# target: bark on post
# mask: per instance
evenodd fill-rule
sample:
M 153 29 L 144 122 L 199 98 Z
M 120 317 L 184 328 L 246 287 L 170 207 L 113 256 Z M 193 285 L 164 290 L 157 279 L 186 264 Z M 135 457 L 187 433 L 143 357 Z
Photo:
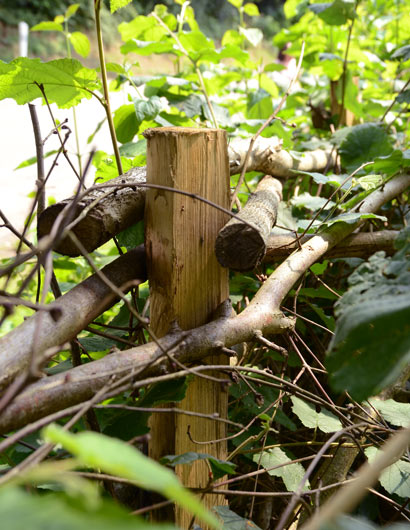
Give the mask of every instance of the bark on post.
M 160 337 L 168 332 L 172 323 L 176 322 L 181 329 L 188 330 L 209 321 L 218 305 L 229 297 L 228 272 L 219 265 L 214 255 L 214 243 L 219 230 L 226 221 L 226 215 L 208 205 L 189 197 L 168 191 L 148 188 L 146 199 L 146 245 L 151 293 L 150 315 L 152 330 Z M 187 191 L 199 195 L 229 209 L 229 166 L 226 135 L 225 131 L 213 129 L 196 129 L 171 127 L 147 130 L 144 134 L 148 140 L 147 151 L 147 182 Z M 160 415 L 153 415 L 151 426 L 152 443 L 149 454 L 156 459 L 167 454 L 179 454 L 191 451 L 212 454 L 219 458 L 226 458 L 226 443 L 196 445 L 191 442 L 187 434 L 188 424 L 193 439 L 202 441 L 219 439 L 225 437 L 225 424 L 182 415 Z M 217 413 L 223 418 L 227 414 L 227 393 L 217 383 L 197 377 L 189 386 L 186 398 L 181 404 L 181 408 L 204 413 Z M 190 466 L 180 466 L 177 472 L 185 486 L 192 487 L 206 487 L 209 479 L 209 469 L 203 460 Z M 190 515 L 176 509 L 176 522 L 182 528 L 189 528 Z M 224 496 L 208 496 L 203 500 L 207 506 L 224 504 Z M 208 359 L 214 364 L 227 362 L 226 356 L 218 355 Z

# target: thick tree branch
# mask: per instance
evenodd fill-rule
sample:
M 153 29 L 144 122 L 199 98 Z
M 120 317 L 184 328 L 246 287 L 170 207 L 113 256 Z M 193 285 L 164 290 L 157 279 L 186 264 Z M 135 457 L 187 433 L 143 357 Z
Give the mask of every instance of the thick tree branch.
M 374 253 L 378 251 L 385 251 L 387 255 L 392 255 L 395 251 L 394 246 L 394 242 L 398 234 L 398 231 L 382 231 L 352 234 L 324 254 L 323 258 L 357 257 L 366 259 Z M 300 241 L 297 237 L 285 234 L 270 234 L 267 244 L 266 254 L 263 261 L 268 263 L 280 261 L 296 250 L 303 244 L 311 240 L 315 236 L 311 235 L 304 235 Z
M 146 183 L 146 167 L 132 169 L 123 175 L 109 181 L 113 186 L 111 194 L 106 182 L 103 188 L 94 190 L 76 205 L 75 218 L 96 199 L 101 199 L 85 217 L 72 229 L 89 253 L 120 232 L 143 218 L 146 188 L 137 187 L 139 183 Z M 282 150 L 279 140 L 260 137 L 255 143 L 248 164 L 248 171 L 258 171 L 271 175 L 282 177 L 293 176 L 292 169 L 299 169 L 305 171 L 323 171 L 328 165 L 333 166 L 336 157 L 329 151 L 318 150 L 301 154 L 300 160 L 292 158 L 290 154 Z M 51 228 L 57 216 L 66 205 L 71 202 L 72 197 L 53 205 L 46 209 L 39 219 L 38 237 L 40 238 L 50 233 Z M 249 140 L 233 141 L 229 146 L 230 175 L 240 173 L 249 144 Z M 71 256 L 79 255 L 78 249 L 67 236 L 55 249 L 60 253 Z M 115 188 L 119 183 L 123 188 Z M 129 183 L 130 188 L 122 186 Z
M 71 340 L 93 320 L 118 300 L 117 296 L 97 275 L 93 275 L 66 294 L 49 305 L 47 311 L 39 311 L 19 326 L 0 339 L 0 390 L 5 388 L 16 375 L 21 373 L 28 368 L 32 355 L 43 355 L 46 350 L 65 343 Z M 140 246 L 117 259 L 102 269 L 104 274 L 119 287 L 124 287 L 125 291 L 129 290 L 131 286 L 141 283 L 146 280 L 145 258 L 145 250 Z M 35 352 L 33 352 L 33 345 L 35 341 Z
M 276 221 L 278 205 L 282 197 L 282 184 L 276 179 L 267 175 L 259 183 L 255 193 L 251 195 L 246 205 L 238 214 L 238 218 L 231 218 L 228 222 L 219 232 L 215 245 L 215 254 L 220 264 L 233 270 L 246 271 L 254 269 L 261 261 L 265 255 L 269 236 Z M 242 223 L 240 219 L 246 220 L 247 224 Z
M 87 251 L 91 252 L 125 229 L 143 218 L 144 212 L 146 188 L 140 188 L 137 184 L 146 182 L 146 167 L 137 168 L 130 169 L 127 173 L 104 183 L 100 190 L 97 186 L 77 203 L 73 217 L 75 219 L 88 207 L 95 201 L 95 204 L 86 215 L 72 230 L 85 247 Z M 59 214 L 74 198 L 69 198 L 47 208 L 39 218 L 38 223 L 38 239 L 49 234 L 55 220 Z M 78 247 L 67 236 L 58 244 L 54 250 L 68 256 L 79 256 Z M 124 187 L 128 182 L 131 187 Z M 112 183 L 112 188 L 106 186 Z

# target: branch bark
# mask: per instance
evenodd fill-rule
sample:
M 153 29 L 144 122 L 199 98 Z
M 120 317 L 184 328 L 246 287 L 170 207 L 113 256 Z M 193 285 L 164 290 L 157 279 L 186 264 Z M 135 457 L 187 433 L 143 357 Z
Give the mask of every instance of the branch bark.
M 324 254 L 323 258 L 357 257 L 366 259 L 379 250 L 385 251 L 387 255 L 392 255 L 395 251 L 394 246 L 394 242 L 397 236 L 398 231 L 385 231 L 352 234 L 344 239 L 344 240 Z M 267 243 L 266 254 L 263 261 L 269 263 L 279 261 L 286 257 L 298 248 L 312 239 L 314 235 L 306 235 L 300 240 L 294 236 L 283 234 L 270 234 Z
M 225 226 L 219 231 L 215 246 L 215 253 L 218 260 L 221 265 L 237 271 L 246 271 L 254 269 L 262 260 L 266 253 L 268 239 L 271 231 L 276 221 L 279 202 L 282 198 L 282 184 L 277 180 L 267 174 L 259 183 L 255 193 L 251 195 L 246 205 L 238 214 L 237 218 L 231 218 Z M 242 223 L 238 218 L 243 219 L 247 224 Z
M 31 385 L 9 406 L 0 419 L 0 432 L 5 433 L 51 413 L 87 400 L 113 378 L 118 378 L 128 374 L 131 378 L 138 372 L 137 378 L 163 373 L 167 368 L 163 352 L 172 349 L 173 356 L 183 363 L 197 362 L 209 355 L 219 353 L 223 347 L 230 347 L 242 342 L 250 342 L 258 331 L 267 336 L 286 332 L 294 327 L 294 319 L 286 317 L 278 310 L 284 298 L 295 283 L 311 265 L 320 259 L 325 253 L 355 230 L 359 224 L 336 223 L 312 238 L 281 264 L 263 284 L 247 308 L 237 316 L 232 318 L 225 316 L 188 332 L 169 333 L 160 341 L 162 349 L 151 343 L 107 356 L 100 360 L 77 367 L 67 372 L 46 378 Z M 404 191 L 410 184 L 410 175 L 402 175 L 391 180 L 382 188 L 374 192 L 360 205 L 361 213 L 376 211 L 385 203 Z
M 48 306 L 48 310 L 38 312 L 26 320 L 22 324 L 0 339 L 0 390 L 4 389 L 16 375 L 21 373 L 28 368 L 33 355 L 43 355 L 48 349 L 65 343 L 71 340 L 93 320 L 116 302 L 118 298 L 104 282 L 94 274 L 80 284 Z M 101 270 L 118 287 L 123 287 L 125 292 L 129 290 L 132 285 L 136 285 L 146 280 L 145 253 L 143 246 L 140 246 L 117 259 Z
M 112 186 L 111 194 L 104 183 L 105 188 L 91 191 L 89 195 L 78 204 L 75 214 L 75 219 L 88 206 L 95 201 L 98 201 L 89 213 L 72 229 L 88 252 L 91 252 L 120 232 L 138 221 L 143 219 L 146 189 L 137 186 L 146 182 L 146 166 L 132 169 L 123 175 L 109 181 Z M 248 165 L 248 171 L 258 171 L 280 177 L 287 177 L 292 175 L 292 169 L 297 169 L 305 171 L 323 171 L 326 167 L 334 165 L 336 158 L 330 151 L 317 150 L 301 154 L 301 159 L 292 158 L 290 154 L 282 150 L 280 141 L 260 137 L 255 143 Z M 48 207 L 39 218 L 38 239 L 50 233 L 51 228 L 57 216 L 66 205 L 71 202 L 72 197 Z M 240 173 L 249 144 L 249 140 L 239 140 L 231 143 L 228 150 L 231 175 Z M 79 256 L 78 249 L 67 236 L 55 249 L 58 253 L 70 256 Z M 116 187 L 118 184 L 122 186 L 129 183 L 130 187 Z
M 95 203 L 87 214 L 72 230 L 88 252 L 91 252 L 128 227 L 142 219 L 144 214 L 146 188 L 137 187 L 139 183 L 146 183 L 146 167 L 140 167 L 130 169 L 127 173 L 108 181 L 101 190 L 97 186 L 92 190 L 76 205 L 73 216 L 74 220 L 82 213 L 84 209 Z M 38 239 L 49 234 L 57 217 L 67 204 L 71 203 L 74 198 L 68 198 L 47 208 L 40 216 L 38 220 Z M 53 249 L 62 254 L 74 257 L 80 255 L 78 248 L 69 237 L 66 237 Z M 111 190 L 106 184 L 113 185 Z M 130 187 L 124 187 L 127 183 Z

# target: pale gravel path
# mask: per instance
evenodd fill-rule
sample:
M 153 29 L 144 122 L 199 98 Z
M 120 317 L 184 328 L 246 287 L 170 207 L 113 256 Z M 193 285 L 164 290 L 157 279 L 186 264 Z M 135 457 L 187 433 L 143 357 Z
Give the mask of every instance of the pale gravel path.
M 35 146 L 28 105 L 18 106 L 12 99 L 0 101 L 0 207 L 12 223 L 21 230 L 33 200 L 27 196 L 36 189 L 36 164 L 19 170 L 14 170 L 21 162 L 35 155 Z M 78 120 L 81 151 L 85 153 L 84 160 L 92 147 L 112 153 L 112 148 L 106 122 L 96 136 L 91 145 L 87 145 L 87 139 L 94 130 L 96 125 L 104 116 L 103 110 L 97 100 L 86 100 L 76 107 Z M 53 196 L 57 201 L 72 195 L 78 181 L 64 157 L 60 156 L 59 166 L 55 168 L 48 182 L 47 189 L 47 196 Z M 0 258 L 12 255 L 18 239 L 7 229 L 0 226 Z M 46 107 L 38 99 L 36 106 L 41 128 L 42 136 L 46 136 L 52 128 L 51 118 Z M 53 106 L 55 117 L 61 121 L 68 117 L 70 129 L 74 130 L 72 110 L 68 109 L 61 110 Z M 125 94 L 114 93 L 111 100 L 114 109 L 127 102 Z M 52 135 L 45 145 L 44 151 L 47 152 L 58 147 L 58 142 L 56 136 Z M 70 153 L 74 153 L 74 131 L 69 139 L 68 149 Z M 53 157 L 48 157 L 45 162 L 47 172 L 50 167 Z M 87 177 L 88 184 L 92 182 L 94 173 L 92 170 Z M 71 155 L 72 162 L 76 165 L 76 157 Z M 34 240 L 35 235 L 31 232 L 30 239 Z

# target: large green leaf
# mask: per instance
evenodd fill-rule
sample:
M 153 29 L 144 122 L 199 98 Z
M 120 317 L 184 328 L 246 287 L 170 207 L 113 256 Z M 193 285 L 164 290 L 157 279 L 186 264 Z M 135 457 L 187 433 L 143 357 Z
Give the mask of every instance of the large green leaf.
M 43 96 L 38 85 L 43 85 L 49 103 L 56 103 L 59 108 L 68 108 L 77 104 L 84 98 L 90 99 L 92 96 L 91 92 L 100 88 L 96 70 L 86 68 L 78 61 L 74 59 L 60 59 L 44 63 L 39 59 L 32 59 L 20 57 L 8 64 L 0 61 L 0 99 L 12 98 L 19 104 L 24 104 Z
M 395 401 L 392 399 L 383 400 L 378 398 L 373 398 L 368 401 L 377 410 L 386 421 L 393 425 L 401 427 L 405 427 L 410 426 L 410 403 L 403 403 Z
M 377 157 L 389 155 L 393 150 L 390 140 L 385 130 L 376 124 L 366 123 L 351 127 L 340 147 L 340 151 L 342 159 L 342 164 L 350 171 L 357 169 L 360 165 L 366 162 L 371 162 Z
M 201 503 L 198 498 L 183 487 L 173 472 L 150 459 L 133 447 L 117 439 L 111 438 L 98 433 L 87 431 L 75 435 L 66 431 L 52 423 L 43 430 L 44 436 L 47 440 L 61 445 L 77 457 L 81 463 L 89 467 L 101 470 L 108 473 L 134 481 L 140 487 L 157 492 L 178 504 L 192 514 L 197 516 L 213 528 L 220 528 L 215 518 Z
M 332 3 L 318 3 L 310 4 L 309 8 L 321 18 L 325 22 L 330 25 L 334 25 L 339 26 L 345 24 L 348 20 L 352 20 L 355 16 L 356 5 L 354 1 L 336 0 Z
M 296 491 L 305 473 L 303 466 L 299 463 L 292 463 L 292 461 L 280 447 L 276 447 L 253 455 L 253 461 L 259 464 L 266 469 L 269 475 L 282 478 L 288 491 Z M 303 490 L 309 489 L 309 480 L 304 485 Z M 269 469 L 276 466 L 282 466 L 275 469 Z
M 329 347 L 329 356 L 327 362 L 331 383 L 335 390 L 348 390 L 356 400 L 361 400 L 379 393 L 383 388 L 395 381 L 410 361 L 410 272 L 409 267 L 410 227 L 401 232 L 395 242 L 399 250 L 392 258 L 385 258 L 383 252 L 379 252 L 372 256 L 367 263 L 362 264 L 349 278 L 350 288 L 337 303 L 335 307 L 338 319 L 334 336 Z
M 410 462 L 403 460 L 398 460 L 398 461 L 385 469 L 384 469 L 379 478 L 379 481 L 385 490 L 391 494 L 395 494 L 405 499 L 410 498 Z M 376 459 L 380 450 L 375 447 L 369 447 L 365 449 L 365 453 L 370 462 Z
M 220 478 L 227 474 L 235 474 L 236 464 L 224 460 L 218 459 L 211 455 L 203 453 L 192 452 L 188 452 L 180 455 L 167 455 L 160 460 L 162 464 L 174 467 L 183 464 L 190 464 L 198 460 L 207 460 L 209 463 L 212 469 L 214 479 Z
M 223 523 L 223 530 L 262 530 L 255 523 L 238 515 L 234 512 L 230 510 L 227 506 L 218 506 L 213 508 L 213 511 L 222 519 Z
M 168 524 L 164 525 L 147 523 L 142 519 L 130 515 L 124 510 L 112 502 L 105 500 L 97 507 L 88 508 L 80 503 L 76 503 L 61 494 L 48 493 L 39 495 L 29 494 L 17 488 L 3 488 L 0 492 L 0 516 L 2 528 L 9 530 L 21 530 L 25 528 L 29 530 L 88 530 L 92 528 L 103 530 L 175 530 L 174 526 Z
M 135 136 L 138 132 L 139 124 L 136 117 L 135 108 L 133 104 L 127 104 L 119 107 L 114 113 L 114 124 L 118 141 L 122 143 L 126 143 L 131 141 Z
M 314 429 L 319 429 L 323 432 L 328 433 L 338 431 L 342 429 L 342 425 L 339 419 L 331 413 L 325 409 L 320 412 L 316 412 L 315 408 L 310 404 L 294 396 L 290 396 L 293 404 L 292 409 L 304 426 Z

